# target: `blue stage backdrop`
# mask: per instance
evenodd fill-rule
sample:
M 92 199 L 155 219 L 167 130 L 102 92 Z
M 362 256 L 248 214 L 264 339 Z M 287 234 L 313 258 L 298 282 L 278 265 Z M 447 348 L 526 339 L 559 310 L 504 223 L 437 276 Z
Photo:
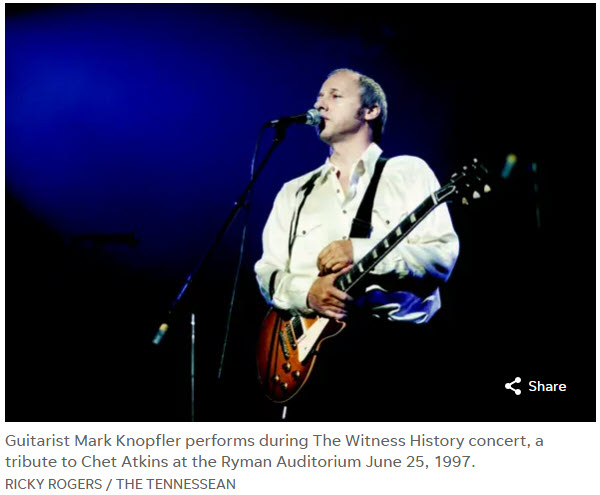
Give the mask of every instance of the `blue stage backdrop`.
M 11 16 L 7 26 L 7 184 L 9 191 L 26 203 L 36 215 L 66 236 L 104 232 L 136 232 L 142 241 L 137 251 L 117 253 L 128 264 L 169 274 L 184 271 L 212 237 L 249 176 L 251 154 L 261 123 L 282 115 L 308 111 L 326 74 L 337 67 L 351 67 L 376 77 L 390 94 L 390 120 L 384 143 L 390 151 L 422 155 L 444 176 L 447 165 L 442 152 L 450 123 L 448 98 L 417 80 L 418 76 L 391 64 L 382 39 L 368 40 L 370 32 L 357 35 L 354 21 L 343 27 L 336 22 L 315 23 L 305 16 L 296 20 L 293 10 L 251 6 L 78 5 L 41 8 Z M 288 140 L 272 161 L 254 198 L 258 216 L 265 212 L 281 182 L 320 165 L 327 151 L 308 128 L 291 130 Z M 327 18 L 335 10 L 324 8 Z
M 158 350 L 149 342 L 184 279 L 209 248 L 233 203 L 250 178 L 251 155 L 262 123 L 281 116 L 303 113 L 313 106 L 320 85 L 331 70 L 347 66 L 374 77 L 387 91 L 390 115 L 382 143 L 385 155 L 410 154 L 426 159 L 443 183 L 462 162 L 478 156 L 497 178 L 509 152 L 519 156 L 513 172 L 496 187 L 497 195 L 473 215 L 452 210 L 463 249 L 454 277 L 445 291 L 446 308 L 439 317 L 441 346 L 456 346 L 462 360 L 484 324 L 491 335 L 516 334 L 511 315 L 499 309 L 498 300 L 511 293 L 510 310 L 523 310 L 523 325 L 531 327 L 522 351 L 515 351 L 512 362 L 527 368 L 539 335 L 535 322 L 565 317 L 544 313 L 551 274 L 544 270 L 555 254 L 575 260 L 581 252 L 573 246 L 550 249 L 551 235 L 566 224 L 584 220 L 565 217 L 565 198 L 575 190 L 563 164 L 578 163 L 586 198 L 592 197 L 593 155 L 589 154 L 593 128 L 582 123 L 593 100 L 593 56 L 588 60 L 594 30 L 579 29 L 587 10 L 545 8 L 543 15 L 561 25 L 559 37 L 552 22 L 540 26 L 536 10 L 496 6 L 310 5 L 6 5 L 6 136 L 7 259 L 14 324 L 7 330 L 7 348 L 16 360 L 19 349 L 30 349 L 32 366 L 7 367 L 7 392 L 15 395 L 7 419 L 40 419 L 39 404 L 57 396 L 64 402 L 51 419 L 187 419 L 187 328 L 183 322 Z M 260 234 L 278 188 L 287 180 L 318 167 L 328 152 L 310 127 L 295 126 L 272 157 L 254 190 L 229 362 L 227 378 L 243 368 L 248 419 L 268 419 L 255 386 L 251 349 L 264 307 L 253 279 L 252 265 L 261 254 Z M 241 217 L 236 220 L 200 279 L 196 303 L 205 340 L 200 368 L 206 374 L 199 394 L 221 401 L 205 411 L 205 418 L 238 418 L 227 405 L 227 386 L 214 381 L 240 239 Z M 471 359 L 481 366 L 499 362 L 510 346 L 501 344 L 491 360 L 479 347 Z M 21 397 L 19 376 L 35 376 L 37 400 Z M 437 361 L 468 372 L 472 365 L 456 364 L 439 350 Z M 549 354 L 537 355 L 537 366 L 555 362 L 548 341 Z M 465 393 L 465 408 L 447 419 L 464 418 L 471 400 Z M 272 136 L 266 132 L 259 157 L 263 155 Z M 171 400 L 149 406 L 156 394 Z M 124 235 L 105 243 L 101 235 Z M 489 371 L 502 383 L 503 370 Z M 537 199 L 532 191 L 537 180 L 540 192 Z

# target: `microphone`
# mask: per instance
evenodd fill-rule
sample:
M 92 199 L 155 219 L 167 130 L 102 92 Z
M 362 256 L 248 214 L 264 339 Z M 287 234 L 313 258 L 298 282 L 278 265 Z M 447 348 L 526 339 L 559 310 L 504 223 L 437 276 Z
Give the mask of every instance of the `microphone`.
M 278 119 L 270 121 L 265 124 L 267 126 L 274 127 L 280 125 L 300 124 L 304 124 L 312 126 L 318 126 L 321 120 L 321 117 L 318 110 L 314 109 L 310 109 L 308 112 L 299 115 L 287 117 L 282 117 Z

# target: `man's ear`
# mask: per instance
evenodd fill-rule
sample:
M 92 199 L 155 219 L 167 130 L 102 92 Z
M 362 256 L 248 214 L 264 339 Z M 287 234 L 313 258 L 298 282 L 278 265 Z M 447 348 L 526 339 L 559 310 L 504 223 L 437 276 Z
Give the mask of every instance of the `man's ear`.
M 365 120 L 374 120 L 378 117 L 381 112 L 381 109 L 377 103 L 376 103 L 370 108 L 366 108 L 365 111 Z

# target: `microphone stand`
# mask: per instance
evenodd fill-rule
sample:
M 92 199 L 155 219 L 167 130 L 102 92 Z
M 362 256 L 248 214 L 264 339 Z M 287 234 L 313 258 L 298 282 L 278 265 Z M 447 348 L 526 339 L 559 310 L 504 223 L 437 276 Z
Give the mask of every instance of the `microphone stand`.
M 274 151 L 281 143 L 285 137 L 287 128 L 290 122 L 282 120 L 265 124 L 261 129 L 254 153 L 252 164 L 254 164 L 260 141 L 260 136 L 266 127 L 273 126 L 275 130 L 275 135 L 268 151 L 243 191 L 234 203 L 233 207 L 207 252 L 194 269 L 186 278 L 179 292 L 171 304 L 166 320 L 160 326 L 153 340 L 154 345 L 159 345 L 164 336 L 175 313 L 182 307 L 185 296 L 189 294 L 189 289 L 199 273 L 211 257 L 239 211 L 243 207 L 247 209 L 249 205 L 248 198 L 257 179 Z M 219 369 L 218 378 L 220 378 L 229 334 L 229 319 L 228 321 Z M 195 362 L 192 354 L 191 382 L 192 395 L 195 393 Z M 194 342 L 191 353 L 195 352 L 195 323 L 192 319 L 192 338 Z M 195 418 L 195 400 L 192 396 L 192 422 Z M 238 279 L 236 274 L 233 291 L 234 295 Z M 241 259 L 238 265 L 238 273 L 241 266 Z

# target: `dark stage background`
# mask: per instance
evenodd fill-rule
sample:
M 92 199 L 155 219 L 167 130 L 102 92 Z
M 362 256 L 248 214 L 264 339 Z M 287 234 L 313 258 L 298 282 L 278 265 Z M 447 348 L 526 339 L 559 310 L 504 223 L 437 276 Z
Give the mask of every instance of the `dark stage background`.
M 443 183 L 459 165 L 476 156 L 491 170 L 494 194 L 470 210 L 452 206 L 453 219 L 461 241 L 461 254 L 450 282 L 443 289 L 443 308 L 428 328 L 427 346 L 394 350 L 403 371 L 390 381 L 391 400 L 403 407 L 365 410 L 364 420 L 540 421 L 595 420 L 595 274 L 595 5 L 461 6 L 444 5 L 64 5 L 24 6 L 8 4 L 6 8 L 6 417 L 7 421 L 184 421 L 189 419 L 189 331 L 185 314 L 175 322 L 159 348 L 150 342 L 185 278 L 208 249 L 231 206 L 248 180 L 251 154 L 261 123 L 283 115 L 300 113 L 310 108 L 328 71 L 347 66 L 375 77 L 387 92 L 391 116 L 382 143 L 386 156 L 409 153 L 426 159 Z M 281 183 L 322 164 L 327 151 L 309 127 L 293 127 L 259 180 L 254 193 L 242 273 L 222 380 L 216 378 L 241 231 L 241 217 L 236 220 L 198 281 L 192 302 L 197 315 L 197 420 L 274 420 L 279 412 L 263 399 L 255 378 L 254 349 L 257 330 L 266 308 L 254 281 L 253 264 L 261 254 L 260 232 Z M 503 387 L 515 378 L 569 384 L 566 394 L 513 394 Z M 135 233 L 139 243 L 93 243 L 80 235 Z M 519 159 L 506 180 L 499 177 L 509 152 Z

